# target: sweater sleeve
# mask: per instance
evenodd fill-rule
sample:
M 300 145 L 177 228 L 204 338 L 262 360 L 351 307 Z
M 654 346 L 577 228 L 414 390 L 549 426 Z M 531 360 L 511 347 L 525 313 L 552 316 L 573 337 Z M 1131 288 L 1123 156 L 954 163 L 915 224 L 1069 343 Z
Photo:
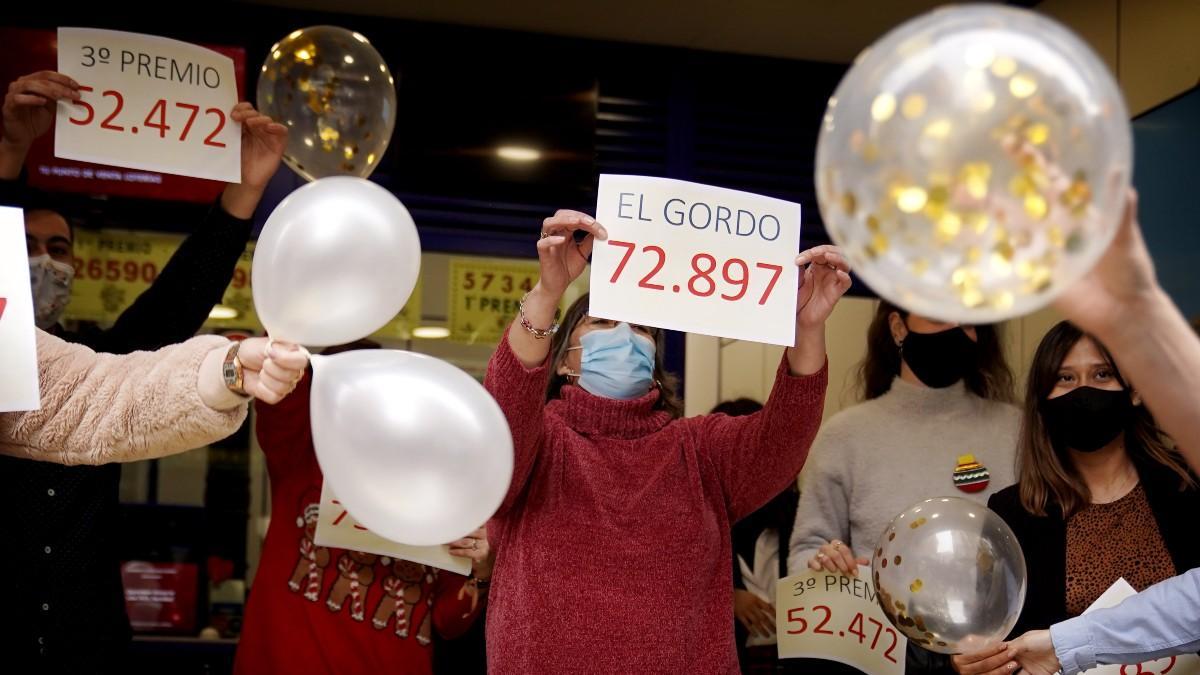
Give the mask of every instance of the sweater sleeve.
M 828 378 L 828 364 L 812 375 L 794 376 L 789 373 L 786 355 L 779 367 L 773 389 L 763 409 L 750 415 L 732 417 L 721 414 L 708 415 L 697 418 L 701 450 L 707 454 L 722 480 L 731 521 L 736 521 L 758 509 L 794 481 L 804 463 L 821 419 Z
M 1064 675 L 1073 675 L 1093 668 L 1098 664 L 1131 664 L 1195 652 L 1200 648 L 1200 569 L 1193 569 L 1184 574 L 1159 583 L 1111 608 L 1102 609 L 1053 625 L 1050 630 L 1053 645 Z
M 442 571 L 435 582 L 433 611 L 434 615 L 434 626 L 440 636 L 448 640 L 452 640 L 466 633 L 483 610 L 486 602 L 487 594 L 482 594 L 472 608 L 473 590 L 466 586 L 467 577 Z
M 523 491 L 544 443 L 544 407 L 549 369 L 548 362 L 532 369 L 526 368 L 512 351 L 506 331 L 489 363 L 484 385 L 501 407 L 511 430 L 514 449 L 514 465 L 512 479 L 507 493 L 495 515 L 501 515 L 509 510 Z
M 152 285 L 137 298 L 118 318 L 111 328 L 97 335 L 88 345 L 97 351 L 121 354 L 139 350 L 151 350 L 183 341 L 194 335 L 202 326 L 213 306 L 220 302 L 233 274 L 238 260 L 245 250 L 251 231 L 251 221 L 234 217 L 224 210 L 219 201 L 211 206 L 203 225 L 183 241 Z
M 246 417 L 246 404 L 227 411 L 212 410 L 201 400 L 197 384 L 199 367 L 208 354 L 229 342 L 217 336 L 201 337 L 154 352 L 140 352 L 121 356 L 99 354 L 38 331 L 38 356 L 42 408 L 38 411 L 0 414 L 0 453 L 65 464 L 98 464 L 141 460 L 179 453 L 223 438 L 234 432 Z
M 788 569 L 790 575 L 806 570 L 809 561 L 820 546 L 834 539 L 850 541 L 849 507 L 852 491 L 847 444 L 835 417 L 820 433 L 813 444 L 812 457 L 803 475 L 801 492 L 791 539 L 789 543 Z

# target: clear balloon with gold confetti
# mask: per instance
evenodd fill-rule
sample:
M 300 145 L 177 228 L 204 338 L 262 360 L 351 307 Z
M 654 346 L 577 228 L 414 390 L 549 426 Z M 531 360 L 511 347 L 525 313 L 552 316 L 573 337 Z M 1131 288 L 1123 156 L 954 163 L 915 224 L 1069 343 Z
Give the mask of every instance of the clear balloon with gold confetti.
M 396 97 L 394 77 L 380 55 L 361 33 L 334 26 L 314 26 L 294 31 L 273 46 L 262 65 L 257 88 L 257 109 L 289 127 L 289 140 L 283 161 L 309 181 L 332 176 L 368 177 L 378 165 L 391 139 L 396 117 Z
M 1005 639 L 1014 626 L 1024 603 L 1028 579 L 1023 552 L 1013 532 L 998 515 L 977 502 L 957 497 L 943 497 L 922 501 L 898 515 L 884 532 L 872 557 L 873 578 L 882 608 L 895 627 L 922 648 L 945 654 L 971 653 Z
M 822 217 L 833 241 L 843 247 L 863 280 L 881 296 L 922 316 L 966 323 L 987 323 L 1028 313 L 1046 304 L 1090 269 L 1115 236 L 1130 179 L 1132 143 L 1126 107 L 1117 85 L 1099 57 L 1067 28 L 1031 11 L 992 5 L 941 8 L 901 25 L 860 54 L 830 100 L 820 133 L 816 159 L 816 182 Z

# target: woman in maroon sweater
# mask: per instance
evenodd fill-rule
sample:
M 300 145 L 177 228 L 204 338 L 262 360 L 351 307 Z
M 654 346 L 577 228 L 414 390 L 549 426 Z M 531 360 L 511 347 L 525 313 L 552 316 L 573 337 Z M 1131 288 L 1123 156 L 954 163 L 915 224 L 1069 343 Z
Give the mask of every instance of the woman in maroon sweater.
M 549 340 L 556 309 L 567 286 L 584 271 L 594 240 L 607 238 L 603 227 L 581 212 L 561 211 L 544 222 L 538 249 L 542 275 L 488 366 L 487 385 L 505 412 L 514 436 L 515 460 L 512 484 L 488 531 L 498 555 L 487 627 L 489 670 L 496 675 L 588 671 L 594 673 L 737 673 L 733 633 L 730 525 L 776 496 L 800 471 L 820 421 L 827 381 L 824 322 L 850 284 L 849 267 L 835 248 L 826 246 L 803 252 L 795 262 L 804 269 L 798 300 L 796 344 L 787 350 L 765 409 L 747 417 L 712 415 L 686 419 L 662 367 L 661 332 L 588 317 L 585 296 L 567 312 L 561 329 Z M 575 230 L 587 232 L 577 244 Z

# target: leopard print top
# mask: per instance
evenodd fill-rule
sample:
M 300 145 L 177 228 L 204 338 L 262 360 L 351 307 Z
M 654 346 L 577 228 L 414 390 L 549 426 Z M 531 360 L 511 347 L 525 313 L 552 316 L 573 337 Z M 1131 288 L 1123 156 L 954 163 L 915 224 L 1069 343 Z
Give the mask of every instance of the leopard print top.
M 1128 494 L 1117 501 L 1106 504 L 1093 504 L 1072 516 L 1067 526 L 1066 609 L 1073 616 L 1081 614 L 1115 582 L 1122 577 L 1139 591 L 1176 575 L 1176 569 L 1164 542 L 1146 496 L 1143 486 L 1139 484 Z

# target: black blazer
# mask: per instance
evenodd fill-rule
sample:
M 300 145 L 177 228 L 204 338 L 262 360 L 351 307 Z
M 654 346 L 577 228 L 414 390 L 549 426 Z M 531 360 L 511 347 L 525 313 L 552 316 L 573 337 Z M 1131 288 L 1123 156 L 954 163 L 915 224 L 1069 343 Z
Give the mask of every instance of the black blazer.
M 1014 485 L 997 492 L 989 499 L 988 506 L 1003 518 L 1013 531 L 1023 550 L 1028 574 L 1028 589 L 1023 610 L 1010 637 L 1016 637 L 1029 630 L 1049 628 L 1052 624 L 1071 618 L 1066 608 L 1066 523 L 1056 506 L 1047 506 L 1047 516 L 1035 516 L 1027 512 L 1020 503 L 1018 486 Z M 1200 538 L 1196 535 L 1195 519 L 1200 510 L 1200 491 L 1194 489 L 1180 490 L 1180 480 L 1177 474 L 1157 463 L 1136 461 L 1136 467 L 1163 540 L 1178 573 L 1200 566 Z

